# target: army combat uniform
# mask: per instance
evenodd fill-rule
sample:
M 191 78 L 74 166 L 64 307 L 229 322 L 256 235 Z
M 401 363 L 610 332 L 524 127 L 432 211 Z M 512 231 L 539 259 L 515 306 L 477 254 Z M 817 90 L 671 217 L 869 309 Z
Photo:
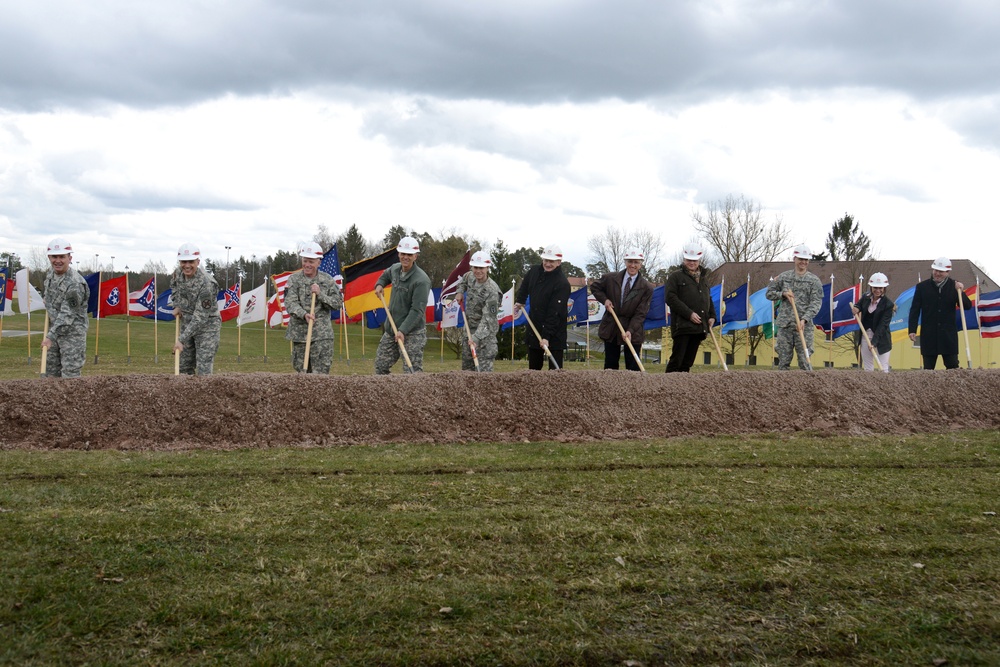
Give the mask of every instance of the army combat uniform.
M 180 354 L 180 372 L 184 374 L 208 375 L 212 373 L 214 360 L 219 344 L 221 332 L 221 317 L 218 307 L 218 296 L 219 288 L 215 279 L 199 266 L 191 279 L 186 279 L 178 268 L 174 273 L 171 280 L 172 300 L 175 309 L 180 310 L 181 316 L 179 340 L 184 347 Z
M 426 311 L 431 284 L 428 275 L 415 264 L 409 272 L 403 272 L 401 263 L 395 263 L 383 272 L 376 284 L 383 287 L 392 286 L 389 303 L 389 311 L 399 331 L 404 334 L 404 347 L 411 362 L 414 372 L 421 372 L 424 349 L 426 344 Z M 391 367 L 401 356 L 398 344 L 395 340 L 388 317 L 384 326 L 384 333 L 377 348 L 375 362 L 375 374 L 380 375 L 389 374 Z
M 497 337 L 499 326 L 497 317 L 501 292 L 498 286 L 492 279 L 488 278 L 482 283 L 477 282 L 473 272 L 469 271 L 458 283 L 456 294 L 464 294 L 464 314 L 476 348 L 480 372 L 492 372 L 498 350 Z M 475 364 L 469 346 L 465 326 L 461 330 L 462 370 L 475 370 Z
M 87 308 L 90 291 L 85 279 L 74 269 L 70 267 L 62 276 L 49 269 L 44 280 L 44 300 L 49 319 L 49 328 L 47 336 L 51 343 L 46 360 L 46 377 L 80 377 L 86 354 L 86 337 L 88 329 Z
M 301 372 L 306 365 L 305 350 L 309 323 L 305 316 L 310 313 L 311 299 L 311 286 L 317 283 L 320 287 L 320 293 L 316 295 L 316 306 L 310 346 L 310 358 L 307 372 L 329 374 L 334 350 L 334 334 L 331 322 L 331 312 L 340 309 L 342 304 L 342 295 L 332 276 L 320 270 L 314 277 L 308 278 L 300 271 L 292 274 L 287 280 L 284 300 L 285 307 L 290 316 L 289 323 L 285 338 L 293 342 L 292 359 L 293 367 L 296 372 Z
M 779 361 L 779 370 L 790 370 L 793 349 L 798 359 L 799 368 L 805 370 L 811 368 L 806 359 L 813 354 L 814 327 L 813 318 L 818 314 L 823 298 L 823 287 L 818 277 L 809 271 L 800 277 L 793 269 L 780 274 L 769 283 L 766 294 L 767 299 L 780 302 L 775 323 L 777 327 L 775 346 Z M 784 290 L 791 290 L 799 318 L 805 321 L 803 332 L 808 350 L 808 356 L 802 348 L 802 342 L 797 329 L 797 324 L 791 303 L 781 298 Z

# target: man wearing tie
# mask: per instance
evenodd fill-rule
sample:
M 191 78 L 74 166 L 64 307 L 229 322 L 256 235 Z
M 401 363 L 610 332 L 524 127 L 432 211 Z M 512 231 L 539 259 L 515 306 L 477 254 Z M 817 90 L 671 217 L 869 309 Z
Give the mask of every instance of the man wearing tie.
M 618 370 L 623 346 L 627 339 L 638 353 L 644 340 L 644 322 L 650 306 L 653 288 L 640 272 L 644 258 L 643 253 L 637 249 L 630 249 L 625 256 L 625 270 L 606 274 L 591 284 L 591 293 L 597 301 L 604 304 L 605 312 L 597 332 L 604 343 L 605 357 L 604 368 Z M 627 370 L 640 371 L 638 363 L 631 353 L 626 350 L 625 365 Z M 623 339 L 611 311 L 617 316 L 625 333 Z
M 673 347 L 665 372 L 689 372 L 696 357 L 698 348 L 715 322 L 716 315 L 707 278 L 708 270 L 701 265 L 703 250 L 699 245 L 691 243 L 683 248 L 683 268 L 674 272 L 668 277 L 665 287 L 665 301 L 670 310 Z

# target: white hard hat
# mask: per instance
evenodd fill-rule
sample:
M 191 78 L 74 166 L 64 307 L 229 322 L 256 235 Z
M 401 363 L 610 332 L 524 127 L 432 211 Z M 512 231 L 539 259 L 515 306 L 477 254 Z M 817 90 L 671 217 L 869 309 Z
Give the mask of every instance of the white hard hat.
M 793 257 L 796 259 L 804 259 L 808 260 L 812 258 L 812 254 L 808 246 L 804 244 L 800 244 L 794 248 L 793 253 Z
M 563 254 L 561 248 L 555 244 L 544 247 L 540 257 L 544 260 L 556 260 L 561 261 L 563 258 Z
M 299 256 L 303 258 L 320 259 L 323 257 L 323 252 L 321 246 L 315 242 L 307 242 L 300 245 L 298 252 Z
M 73 252 L 71 244 L 68 240 L 60 237 L 51 240 L 47 247 L 47 256 L 57 255 L 70 254 Z
M 408 254 L 416 254 L 420 252 L 419 243 L 415 238 L 407 236 L 400 239 L 396 248 L 397 252 Z
M 951 260 L 945 257 L 939 257 L 932 263 L 931 268 L 935 270 L 942 271 L 952 271 L 952 265 Z
M 471 256 L 470 263 L 470 267 L 485 268 L 489 268 L 492 264 L 490 256 L 485 251 L 477 251 Z
M 683 247 L 682 252 L 684 260 L 701 260 L 704 254 L 703 248 L 698 243 L 689 243 Z
M 868 283 L 870 287 L 878 287 L 883 288 L 888 286 L 889 282 L 887 277 L 884 273 L 877 272 L 872 275 L 869 279 Z
M 178 248 L 177 258 L 179 261 L 194 260 L 200 259 L 200 249 L 195 245 L 191 243 L 185 243 Z
M 644 261 L 644 253 L 637 248 L 630 248 L 626 253 L 624 257 L 625 260 L 637 260 Z

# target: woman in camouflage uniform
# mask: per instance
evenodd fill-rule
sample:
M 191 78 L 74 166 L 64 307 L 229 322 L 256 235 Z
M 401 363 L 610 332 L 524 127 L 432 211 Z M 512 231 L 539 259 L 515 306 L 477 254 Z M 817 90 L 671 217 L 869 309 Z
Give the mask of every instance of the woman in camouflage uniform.
M 499 328 L 497 317 L 501 292 L 498 286 L 488 275 L 491 259 L 486 252 L 480 251 L 473 254 L 470 260 L 471 269 L 459 282 L 456 293 L 456 300 L 463 304 L 465 317 L 472 335 L 471 341 L 463 327 L 461 331 L 462 363 L 462 370 L 475 370 L 473 352 L 478 356 L 479 372 L 492 372 L 495 359 L 498 351 L 497 336 Z
M 178 255 L 179 267 L 174 273 L 171 281 L 172 299 L 175 317 L 180 316 L 180 333 L 173 349 L 175 354 L 180 354 L 180 373 L 185 374 L 207 375 L 212 373 L 215 355 L 218 349 L 221 332 L 221 318 L 218 307 L 218 284 L 214 278 L 200 267 L 200 250 L 194 244 L 186 243 L 179 248 Z

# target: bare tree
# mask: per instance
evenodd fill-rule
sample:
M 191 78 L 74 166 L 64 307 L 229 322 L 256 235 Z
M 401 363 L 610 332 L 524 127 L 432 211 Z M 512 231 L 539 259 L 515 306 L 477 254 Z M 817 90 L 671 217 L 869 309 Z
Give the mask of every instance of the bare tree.
M 721 255 L 724 262 L 770 262 L 791 246 L 790 231 L 777 215 L 773 223 L 764 221 L 761 204 L 742 195 L 729 195 L 723 200 L 711 202 L 706 206 L 706 212 L 696 211 L 691 214 L 696 231 Z
M 586 266 L 587 274 L 594 279 L 607 273 L 624 269 L 625 263 L 624 257 L 630 249 L 635 248 L 641 251 L 645 257 L 643 270 L 647 277 L 654 276 L 661 268 L 663 249 L 662 235 L 643 229 L 638 229 L 629 231 L 613 227 L 607 229 L 603 235 L 593 236 L 588 241 L 588 248 L 591 254 L 590 261 Z
M 327 226 L 323 224 L 320 224 L 312 240 L 320 245 L 324 253 L 328 252 L 330 249 L 337 241 L 329 230 Z

